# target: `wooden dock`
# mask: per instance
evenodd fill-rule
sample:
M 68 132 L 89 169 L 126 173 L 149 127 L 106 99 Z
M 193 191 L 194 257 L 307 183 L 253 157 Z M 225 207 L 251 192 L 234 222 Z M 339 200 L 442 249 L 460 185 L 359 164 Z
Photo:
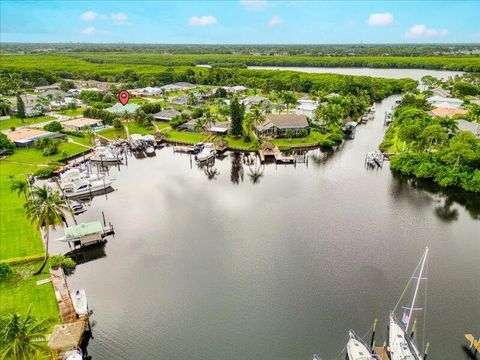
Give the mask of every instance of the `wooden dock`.
M 388 353 L 385 347 L 381 346 L 376 346 L 378 347 L 374 347 L 374 353 L 378 355 L 378 357 L 382 360 L 388 360 L 390 359 L 388 355 Z
M 51 269 L 50 271 L 52 283 L 53 284 L 56 298 L 59 309 L 61 319 L 63 324 L 76 322 L 78 318 L 74 308 L 70 294 L 70 291 L 67 284 L 63 270 L 60 268 L 55 270 Z

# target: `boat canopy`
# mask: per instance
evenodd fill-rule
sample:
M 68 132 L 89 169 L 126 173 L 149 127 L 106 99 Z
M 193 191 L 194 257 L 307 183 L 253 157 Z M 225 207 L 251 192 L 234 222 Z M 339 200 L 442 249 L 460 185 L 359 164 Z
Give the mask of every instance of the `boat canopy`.
M 154 136 L 150 134 L 145 134 L 147 135 L 143 135 L 143 140 L 149 142 L 153 142 L 155 141 L 155 137 Z
M 130 137 L 132 141 L 139 141 L 143 140 L 143 136 L 139 134 L 131 134 Z
M 103 228 L 100 221 L 93 221 L 95 222 L 85 223 L 65 228 L 65 236 L 67 239 L 70 238 L 79 238 L 88 235 L 92 234 L 101 233 L 103 230 Z

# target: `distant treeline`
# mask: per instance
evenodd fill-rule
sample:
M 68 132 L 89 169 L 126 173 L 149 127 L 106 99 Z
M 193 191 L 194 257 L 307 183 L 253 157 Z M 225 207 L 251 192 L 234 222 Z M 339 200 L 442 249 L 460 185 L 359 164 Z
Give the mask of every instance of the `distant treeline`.
M 179 66 L 171 67 L 155 65 L 134 64 L 135 56 L 130 56 L 131 63 L 94 63 L 63 55 L 31 55 L 27 56 L 3 56 L 0 74 L 0 93 L 6 93 L 14 91 L 14 87 L 23 88 L 49 84 L 63 78 L 106 81 L 122 84 L 128 88 L 150 86 L 159 86 L 175 82 L 183 81 L 206 85 L 242 85 L 252 88 L 260 88 L 266 91 L 275 90 L 289 90 L 307 92 L 322 91 L 326 93 L 335 92 L 353 94 L 367 93 L 372 100 L 379 100 L 393 93 L 412 90 L 416 87 L 417 82 L 411 79 L 387 79 L 362 76 L 351 76 L 332 74 L 309 74 L 290 71 L 254 70 L 238 68 L 202 68 L 190 66 Z M 139 58 L 143 58 L 142 53 Z
M 332 45 L 240 45 L 225 45 L 169 44 L 86 44 L 79 43 L 49 44 L 2 43 L 0 47 L 1 53 L 13 53 L 17 52 L 34 53 L 57 52 L 98 52 L 103 53 L 108 52 L 178 54 L 219 54 L 242 55 L 267 55 L 334 56 L 404 56 L 409 57 L 413 56 L 478 55 L 480 48 L 478 44 L 384 44 L 368 45 L 362 44 Z

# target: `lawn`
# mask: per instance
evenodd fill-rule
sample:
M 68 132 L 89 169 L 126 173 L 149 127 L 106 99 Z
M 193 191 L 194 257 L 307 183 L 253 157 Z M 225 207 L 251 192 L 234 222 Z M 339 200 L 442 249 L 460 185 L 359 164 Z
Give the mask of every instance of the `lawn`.
M 42 262 L 40 262 L 24 265 L 20 265 L 14 266 L 14 274 L 5 281 L 0 282 L 0 312 L 11 310 L 24 315 L 31 305 L 32 314 L 39 319 L 50 318 L 56 323 L 60 323 L 59 313 L 53 289 L 53 285 L 50 283 L 39 285 L 35 284 L 39 280 L 49 278 L 48 265 L 40 275 L 34 276 L 31 274 L 40 267 Z
M 307 137 L 301 138 L 294 138 L 290 139 L 282 138 L 272 140 L 272 143 L 278 146 L 281 150 L 290 148 L 295 145 L 310 146 L 308 145 L 314 146 L 318 145 L 319 141 L 328 138 L 328 134 L 322 134 L 317 131 L 311 131 Z
M 237 138 L 235 138 L 231 136 L 225 136 L 224 139 L 227 140 L 228 146 L 234 148 L 238 149 L 242 149 L 254 151 L 258 149 L 258 147 L 255 142 L 251 141 L 252 142 L 244 142 L 243 137 Z
M 146 127 L 139 126 L 137 123 L 133 122 L 129 122 L 126 124 L 129 130 L 130 135 L 135 134 L 145 135 L 148 134 L 152 134 L 152 135 L 156 133 L 156 129 L 152 126 Z
M 177 142 L 189 143 L 193 144 L 198 142 L 202 142 L 206 140 L 209 136 L 210 135 L 189 132 L 185 132 L 173 130 L 169 131 L 163 133 L 168 141 Z
M 75 109 L 70 109 L 58 111 L 59 114 L 70 116 L 78 116 L 83 114 L 84 108 L 79 108 Z
M 99 132 L 97 133 L 100 135 L 108 139 L 113 140 L 117 138 L 126 138 L 126 134 L 124 128 L 122 127 L 121 129 L 117 129 L 113 128 L 106 129 Z
M 86 146 L 92 147 L 92 145 L 89 140 L 86 136 L 82 137 L 80 136 L 68 135 L 68 138 L 78 143 L 82 144 Z
M 42 122 L 50 121 L 51 120 L 55 120 L 55 117 L 49 116 L 41 116 L 43 117 L 28 118 L 24 119 L 23 123 L 22 120 L 18 118 L 13 117 L 9 119 L 4 120 L 0 120 L 0 131 L 8 130 L 12 127 L 16 127 L 26 126 Z

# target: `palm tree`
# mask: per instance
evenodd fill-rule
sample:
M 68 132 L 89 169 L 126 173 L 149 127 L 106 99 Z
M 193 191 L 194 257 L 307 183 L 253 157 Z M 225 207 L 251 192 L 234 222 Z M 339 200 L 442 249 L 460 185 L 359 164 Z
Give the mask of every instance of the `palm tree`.
M 282 91 L 281 97 L 286 107 L 287 113 L 288 113 L 290 104 L 291 105 L 295 105 L 299 102 L 298 101 L 296 97 L 293 93 L 288 91 L 284 91 L 283 93 Z
M 25 180 L 18 180 L 12 179 L 12 183 L 10 189 L 13 192 L 17 192 L 18 197 L 19 195 L 23 193 L 25 197 L 25 200 L 27 200 L 28 182 Z
M 51 226 L 54 230 L 57 225 L 61 225 L 66 222 L 64 214 L 72 212 L 65 200 L 61 197 L 59 192 L 53 191 L 45 185 L 42 187 L 33 187 L 31 190 L 30 197 L 26 200 L 25 206 L 27 218 L 41 229 L 45 228 L 45 254 L 44 261 L 41 267 L 34 275 L 40 274 L 44 268 L 48 259 L 49 239 L 49 230 Z
M 202 118 L 198 118 L 195 122 L 193 129 L 195 133 L 196 132 L 200 133 L 205 131 L 207 127 L 207 124 L 206 119 Z
M 48 319 L 38 320 L 31 315 L 31 308 L 29 308 L 25 317 L 15 313 L 9 313 L 0 317 L 0 359 L 6 359 L 25 360 L 38 358 L 42 356 L 50 355 L 50 350 L 44 341 L 51 328 L 51 320 Z

